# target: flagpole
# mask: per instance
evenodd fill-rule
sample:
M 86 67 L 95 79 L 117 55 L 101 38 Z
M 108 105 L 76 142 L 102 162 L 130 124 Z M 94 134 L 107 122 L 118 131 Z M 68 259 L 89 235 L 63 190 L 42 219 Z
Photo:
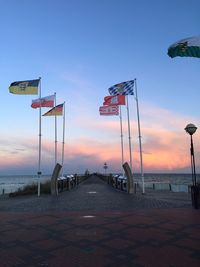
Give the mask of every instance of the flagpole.
M 128 130 L 129 138 L 128 136 L 129 140 L 129 149 L 130 159 L 130 163 L 131 173 L 132 171 L 132 154 L 131 145 L 131 141 L 130 126 L 129 111 L 128 94 L 127 96 L 126 94 L 127 106 L 126 104 L 127 108 L 127 112 L 128 126 Z
M 122 169 L 122 175 L 124 176 L 123 166 L 124 160 L 124 156 L 123 141 L 123 129 L 122 122 L 122 118 L 121 105 L 120 107 L 120 123 L 121 137 L 121 151 L 122 163 L 122 167 L 121 165 Z
M 65 139 L 65 101 L 63 104 L 63 137 L 62 152 L 62 175 L 63 177 L 64 167 L 63 169 L 64 161 L 64 153 Z
M 145 191 L 144 180 L 143 163 L 142 150 L 142 145 L 141 138 L 142 138 L 141 134 L 140 123 L 139 108 L 138 99 L 137 91 L 137 87 L 136 78 L 135 81 L 135 97 L 137 110 L 138 126 L 139 141 L 140 153 L 140 163 L 141 171 L 142 187 L 142 192 L 144 195 Z
M 42 175 L 41 170 L 41 77 L 39 77 L 40 82 L 39 91 L 40 104 L 39 113 L 39 153 L 38 168 L 38 198 L 40 195 L 40 185 L 41 173 Z
M 55 166 L 57 162 L 57 120 L 56 111 L 55 113 Z M 55 97 L 55 99 L 54 106 L 55 104 L 54 108 L 56 108 L 56 92 L 54 93 Z

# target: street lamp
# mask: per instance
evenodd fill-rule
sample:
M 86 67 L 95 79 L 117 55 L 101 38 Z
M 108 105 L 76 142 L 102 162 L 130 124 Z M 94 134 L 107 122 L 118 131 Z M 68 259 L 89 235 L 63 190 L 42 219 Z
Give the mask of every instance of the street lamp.
M 198 188 L 196 182 L 196 177 L 195 160 L 194 151 L 193 140 L 192 135 L 196 132 L 197 128 L 195 125 L 190 123 L 185 127 L 185 131 L 190 135 L 191 145 L 190 149 L 191 161 L 192 179 L 193 184 L 191 188 L 192 203 L 193 207 L 197 209 L 198 207 Z
M 105 174 L 106 176 L 106 171 L 108 167 L 106 162 L 105 162 L 103 167 L 105 170 Z

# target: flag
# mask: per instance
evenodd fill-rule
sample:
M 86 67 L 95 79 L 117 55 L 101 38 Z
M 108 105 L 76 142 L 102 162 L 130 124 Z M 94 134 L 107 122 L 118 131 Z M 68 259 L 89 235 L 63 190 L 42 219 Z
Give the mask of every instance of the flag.
M 119 106 L 117 105 L 113 106 L 115 105 L 111 106 L 101 106 L 99 109 L 100 115 L 110 116 L 111 115 L 119 115 Z
M 194 36 L 196 37 L 191 37 L 180 40 L 171 45 L 168 49 L 168 55 L 172 58 L 177 57 L 175 56 L 186 57 L 195 57 L 200 58 L 200 36 Z
M 40 79 L 36 79 L 36 80 L 17 81 L 12 83 L 11 84 L 9 87 L 9 92 L 15 94 L 27 95 L 38 94 L 38 87 Z
M 103 105 L 110 105 L 108 106 L 117 105 L 125 105 L 125 95 L 116 95 L 112 96 L 108 96 L 104 97 L 104 101 Z
M 63 105 L 65 104 L 62 104 L 58 105 L 50 110 L 44 114 L 42 115 L 45 116 L 56 116 L 63 115 Z
M 112 95 L 134 95 L 133 89 L 134 81 L 135 80 L 132 80 L 124 82 L 117 84 L 116 84 L 108 89 L 108 90 L 111 96 Z
M 32 101 L 31 107 L 34 108 L 39 108 L 40 106 L 43 107 L 53 107 L 54 105 L 55 95 L 51 95 L 49 96 L 45 96 L 47 97 L 40 98 L 33 100 Z

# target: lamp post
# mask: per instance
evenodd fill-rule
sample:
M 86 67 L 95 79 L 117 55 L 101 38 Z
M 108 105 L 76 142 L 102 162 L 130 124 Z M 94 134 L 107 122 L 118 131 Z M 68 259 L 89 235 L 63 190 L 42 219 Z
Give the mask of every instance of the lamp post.
M 106 162 L 105 162 L 103 167 L 105 170 L 105 174 L 106 176 L 106 171 L 108 167 Z
M 190 146 L 191 163 L 192 176 L 192 180 L 193 186 L 192 184 L 191 191 L 192 203 L 193 207 L 197 209 L 198 207 L 198 188 L 196 182 L 196 177 L 195 160 L 194 151 L 193 140 L 192 135 L 196 132 L 197 128 L 195 125 L 190 123 L 185 127 L 185 131 L 190 135 L 191 147 Z

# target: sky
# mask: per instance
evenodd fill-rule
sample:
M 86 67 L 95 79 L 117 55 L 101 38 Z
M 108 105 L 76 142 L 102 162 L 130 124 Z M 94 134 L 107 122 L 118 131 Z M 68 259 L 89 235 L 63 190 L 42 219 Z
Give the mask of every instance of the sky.
M 9 93 L 8 88 L 11 82 L 41 78 L 41 93 L 43 97 L 56 93 L 58 104 L 65 101 L 66 108 L 64 173 L 84 173 L 87 168 L 91 172 L 104 172 L 103 165 L 107 163 L 109 172 L 121 172 L 121 162 L 120 124 L 118 116 L 99 116 L 99 110 L 105 96 L 109 95 L 108 88 L 117 83 L 137 79 L 137 86 L 142 142 L 142 149 L 144 173 L 163 172 L 190 173 L 190 140 L 184 129 L 188 123 L 193 123 L 200 129 L 200 110 L 199 106 L 200 94 L 200 58 L 170 58 L 167 54 L 168 47 L 173 43 L 184 38 L 199 35 L 200 15 L 200 0 L 190 0 L 190 4 L 185 0 L 43 0 L 0 0 L 0 31 L 1 35 L 0 50 L 1 123 L 0 140 L 0 175 L 37 174 L 38 168 L 39 110 L 30 108 L 31 103 L 38 95 L 15 95 Z M 41 170 L 43 174 L 51 174 L 55 165 L 54 150 L 54 117 L 42 117 L 42 128 Z M 135 96 L 129 96 L 129 104 L 133 166 L 133 172 L 140 173 L 140 157 Z M 125 161 L 129 162 L 128 128 L 126 106 L 122 108 Z M 200 132 L 198 128 L 193 137 L 197 172 L 200 172 Z M 61 115 L 57 118 L 58 136 L 58 162 L 61 162 L 62 132 L 63 119 Z M 49 108 L 42 108 L 42 113 L 46 112 Z

